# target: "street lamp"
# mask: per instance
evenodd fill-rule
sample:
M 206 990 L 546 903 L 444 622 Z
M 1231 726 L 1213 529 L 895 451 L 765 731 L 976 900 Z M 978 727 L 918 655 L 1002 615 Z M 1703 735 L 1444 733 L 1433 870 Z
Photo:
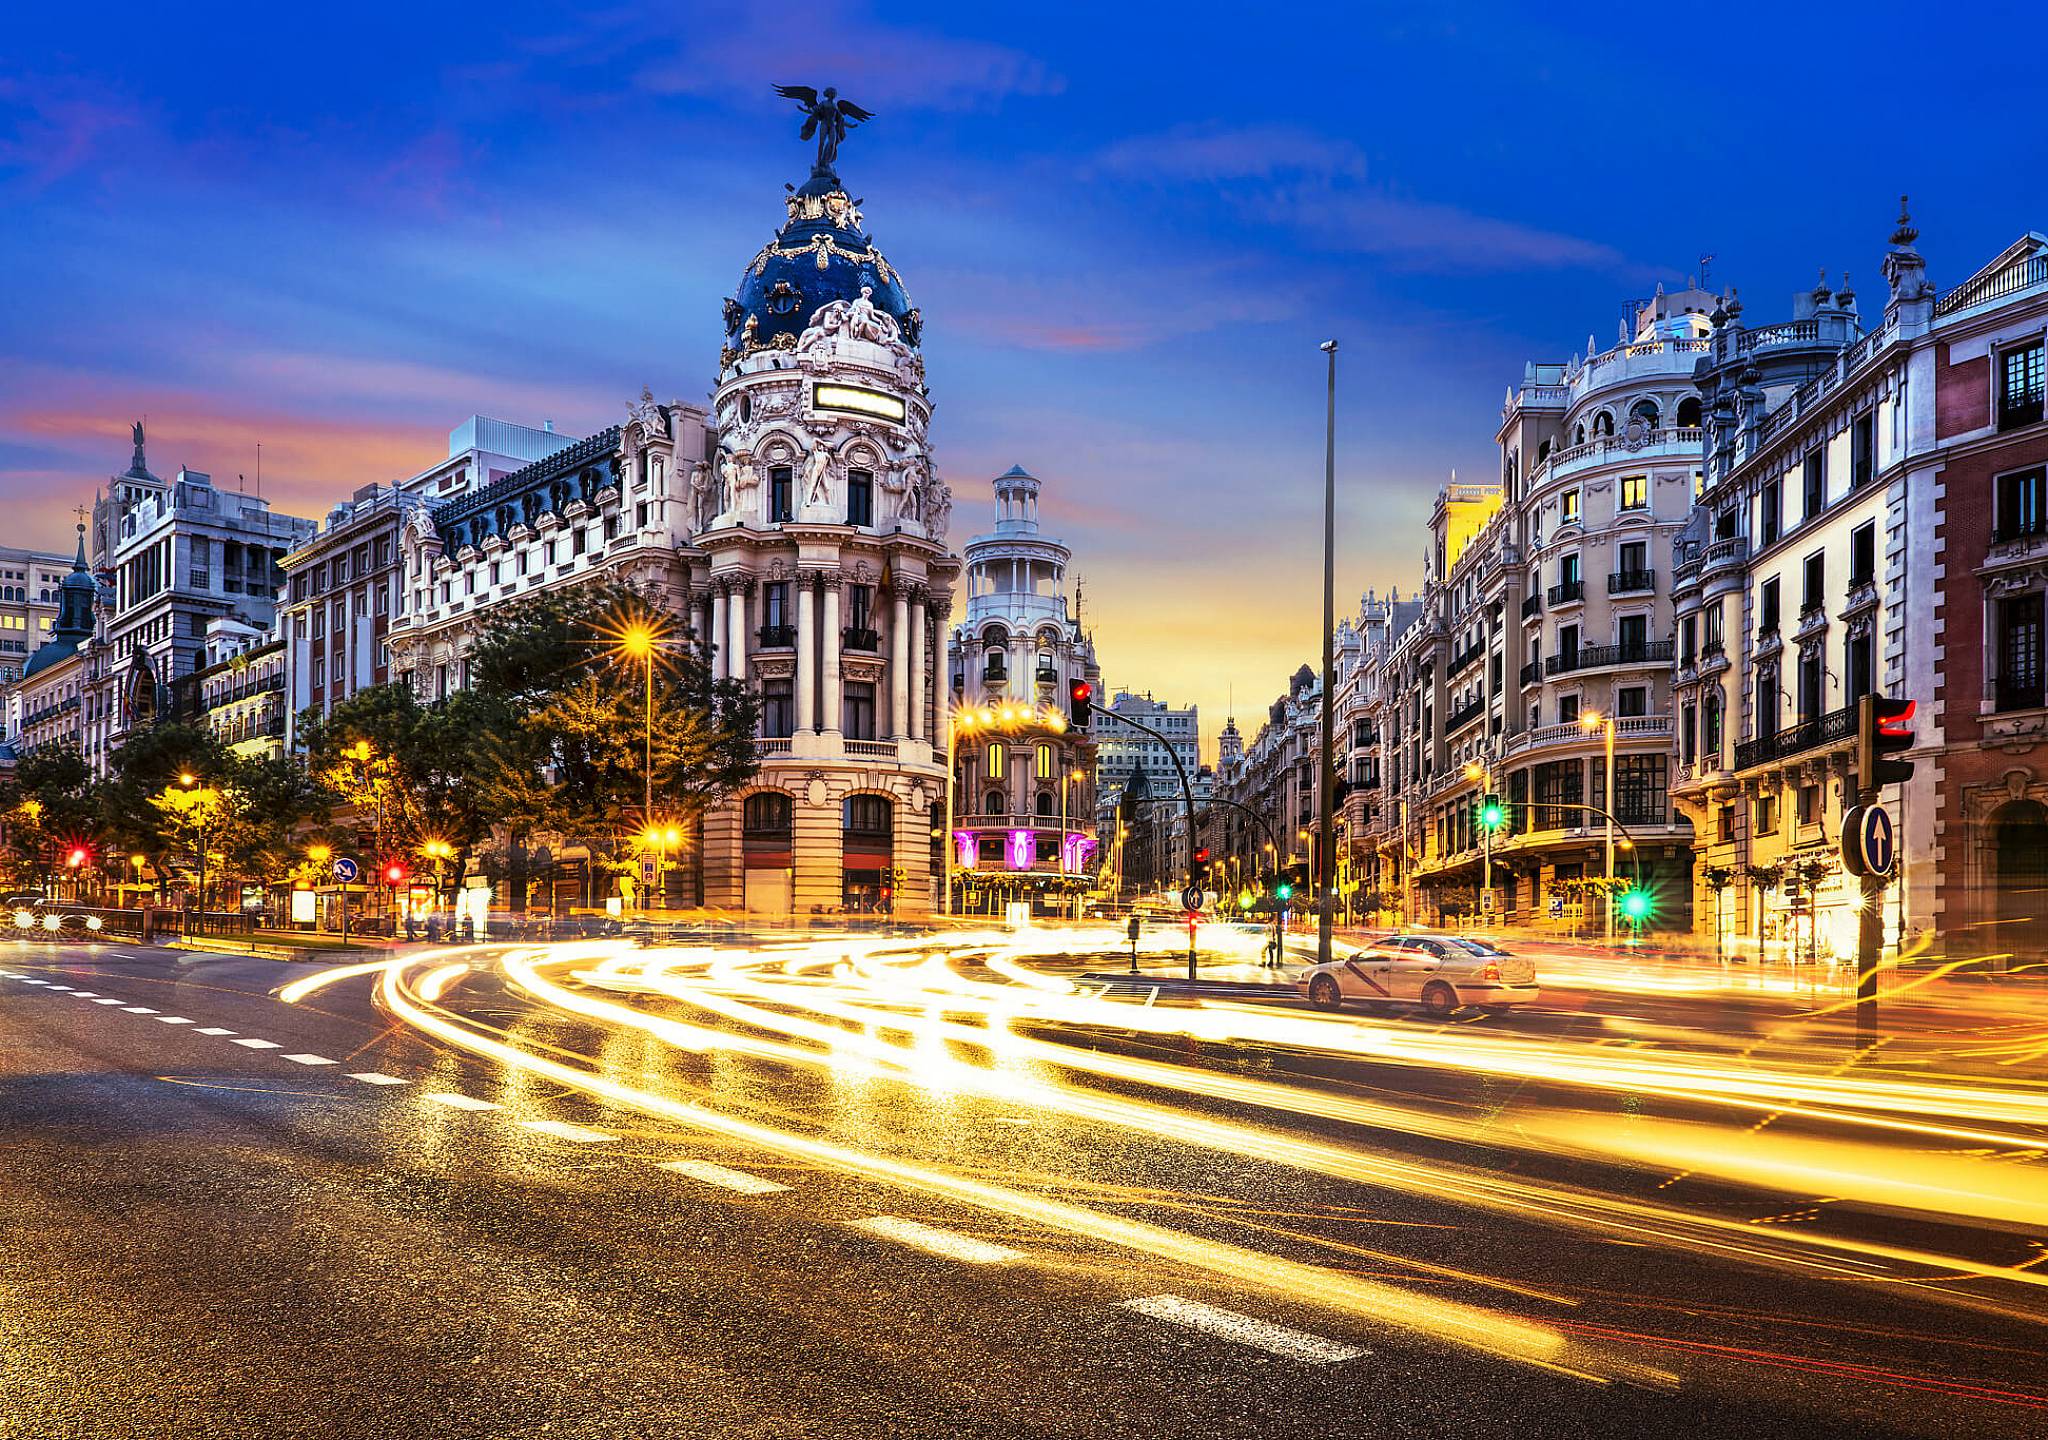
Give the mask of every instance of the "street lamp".
M 1605 944 L 1611 949 L 1613 938 L 1614 914 L 1614 898 L 1613 894 L 1615 842 L 1614 831 L 1614 758 L 1615 726 L 1613 718 L 1596 711 L 1587 711 L 1581 717 L 1581 726 L 1588 731 L 1604 730 L 1605 747 L 1605 891 L 1603 899 Z
M 1482 912 L 1488 915 L 1492 913 L 1491 851 L 1494 832 L 1504 818 L 1497 806 L 1490 805 L 1480 813 L 1483 849 Z M 1466 779 L 1482 787 L 1482 797 L 1492 795 L 1495 790 L 1494 777 L 1487 763 L 1475 760 L 1466 763 L 1463 770 Z
M 653 671 L 654 655 L 661 636 L 652 624 L 642 621 L 633 621 L 620 633 L 618 647 L 625 656 L 643 662 L 645 678 L 644 745 L 644 816 L 651 826 L 654 813 L 652 801 L 653 774 L 652 759 L 653 697 Z

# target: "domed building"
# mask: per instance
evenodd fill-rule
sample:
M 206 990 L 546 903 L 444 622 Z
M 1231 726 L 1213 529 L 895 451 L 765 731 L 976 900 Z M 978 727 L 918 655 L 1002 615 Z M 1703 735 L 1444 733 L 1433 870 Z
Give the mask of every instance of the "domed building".
M 945 548 L 952 497 L 932 468 L 920 318 L 898 273 L 875 245 L 836 174 L 824 168 L 787 196 L 785 224 L 748 264 L 724 310 L 725 334 L 711 420 L 717 439 L 710 462 L 693 474 L 692 550 L 703 558 L 694 619 L 717 675 L 746 678 L 762 697 L 759 775 L 737 801 L 706 817 L 703 858 L 706 904 L 766 914 L 885 910 L 916 915 L 931 910 L 945 795 L 942 636 L 960 563 Z

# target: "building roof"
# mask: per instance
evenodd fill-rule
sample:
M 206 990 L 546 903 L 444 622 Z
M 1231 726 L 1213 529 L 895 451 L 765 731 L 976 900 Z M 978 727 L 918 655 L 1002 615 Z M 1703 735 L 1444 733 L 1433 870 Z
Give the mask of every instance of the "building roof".
M 787 198 L 791 218 L 743 272 L 735 295 L 725 303 L 724 326 L 726 348 L 741 355 L 764 349 L 790 350 L 819 308 L 836 301 L 853 301 L 867 288 L 871 303 L 897 320 L 904 341 L 914 347 L 920 343 L 920 320 L 898 275 L 862 227 L 858 210 L 841 189 L 836 175 L 815 175 Z

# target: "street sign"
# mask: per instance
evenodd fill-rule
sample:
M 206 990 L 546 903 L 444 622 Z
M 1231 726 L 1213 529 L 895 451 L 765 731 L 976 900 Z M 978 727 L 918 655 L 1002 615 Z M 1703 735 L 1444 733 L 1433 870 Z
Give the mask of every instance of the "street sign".
M 361 873 L 358 861 L 351 857 L 341 856 L 334 858 L 332 865 L 333 873 L 337 881 L 345 885 L 356 881 Z
M 1841 848 L 1844 867 L 1850 874 L 1861 876 L 1884 876 L 1891 871 L 1896 855 L 1896 836 L 1894 824 L 1888 811 L 1881 804 L 1853 807 L 1843 818 Z
M 1181 897 L 1184 908 L 1191 912 L 1201 911 L 1206 892 L 1196 886 L 1189 886 L 1183 890 Z

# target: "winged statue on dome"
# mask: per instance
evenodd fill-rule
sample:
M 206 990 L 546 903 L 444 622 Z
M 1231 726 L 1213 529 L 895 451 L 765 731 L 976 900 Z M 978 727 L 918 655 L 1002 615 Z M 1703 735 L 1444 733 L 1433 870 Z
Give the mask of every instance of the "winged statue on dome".
M 818 149 L 813 173 L 828 174 L 834 173 L 837 152 L 850 127 L 872 117 L 872 113 L 853 103 L 838 99 L 836 88 L 826 87 L 821 95 L 813 87 L 777 85 L 773 87 L 778 96 L 795 101 L 806 117 L 799 139 L 808 140 L 816 136 Z

